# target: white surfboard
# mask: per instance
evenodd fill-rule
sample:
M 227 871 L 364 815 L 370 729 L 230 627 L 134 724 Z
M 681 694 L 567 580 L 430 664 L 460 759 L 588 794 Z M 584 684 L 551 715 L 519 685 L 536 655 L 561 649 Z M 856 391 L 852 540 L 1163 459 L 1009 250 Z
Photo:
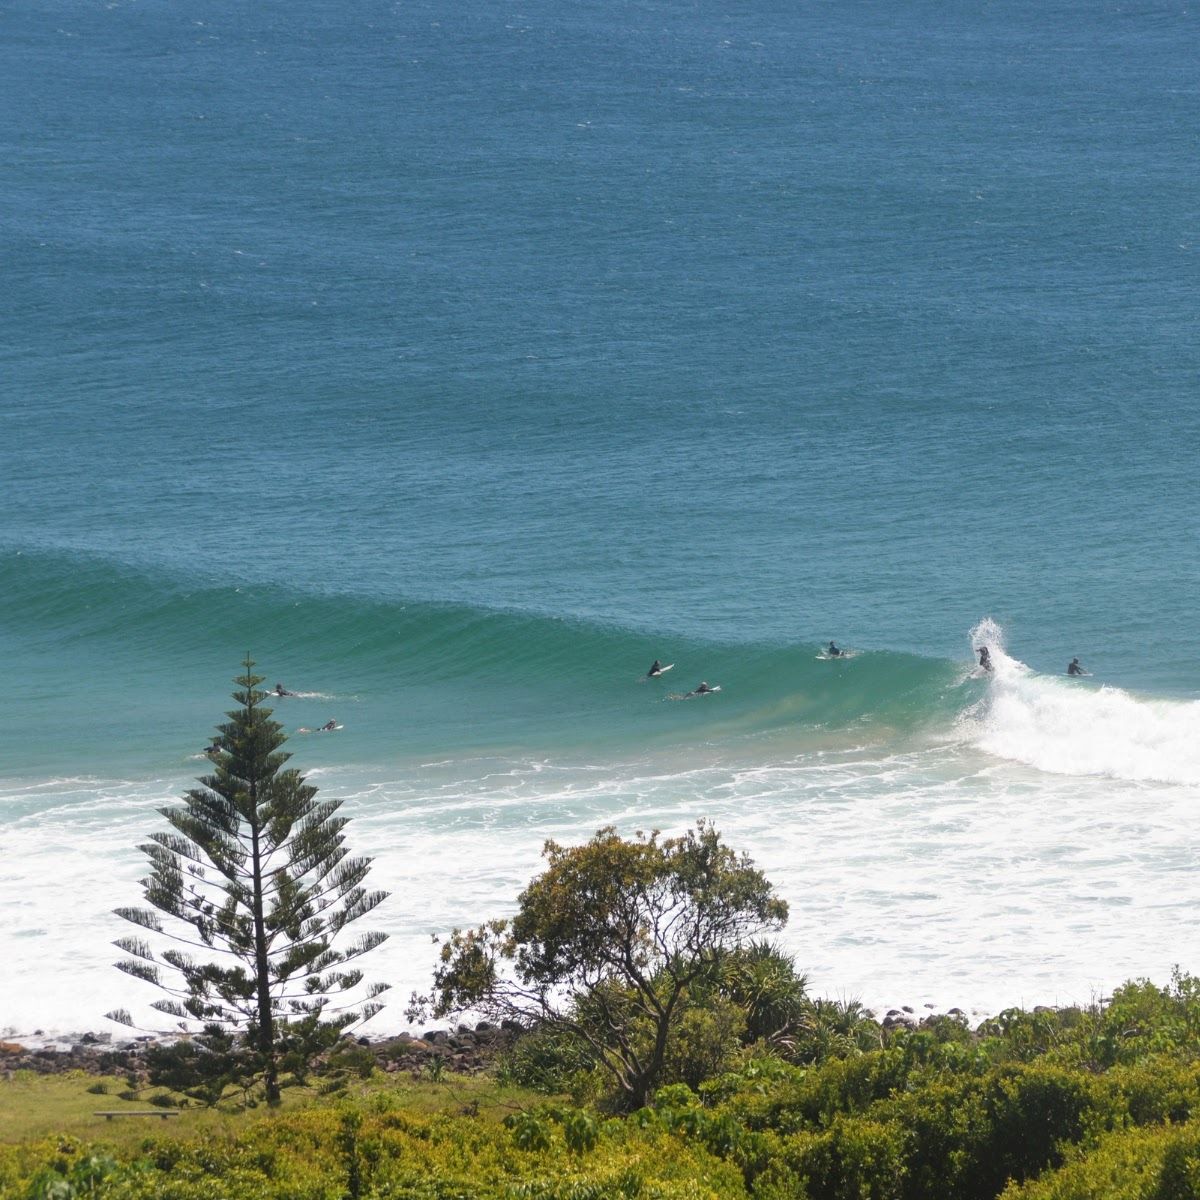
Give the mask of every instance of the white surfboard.
M 648 672 L 645 678 L 657 678 L 674 668 L 675 663 L 671 663 L 663 666 L 656 672 L 652 673 Z

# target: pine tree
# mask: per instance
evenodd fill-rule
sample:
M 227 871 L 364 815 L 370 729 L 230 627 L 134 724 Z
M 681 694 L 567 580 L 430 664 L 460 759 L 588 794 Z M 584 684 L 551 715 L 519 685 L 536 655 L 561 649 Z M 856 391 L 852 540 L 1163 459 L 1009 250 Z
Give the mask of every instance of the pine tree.
M 192 1035 L 186 1054 L 174 1056 L 170 1065 L 177 1087 L 181 1066 L 207 1084 L 207 1099 L 221 1095 L 224 1081 L 246 1089 L 259 1082 L 269 1104 L 277 1103 L 285 1074 L 301 1081 L 314 1056 L 334 1043 L 348 1027 L 373 1015 L 383 1006 L 374 1000 L 388 985 L 373 984 L 355 1001 L 350 994 L 364 979 L 361 969 L 346 966 L 385 941 L 386 934 L 371 932 L 334 949 L 334 942 L 346 927 L 374 909 L 388 893 L 363 889 L 371 859 L 348 857 L 339 801 L 317 801 L 317 791 L 294 769 L 286 769 L 285 732 L 274 719 L 248 655 L 227 722 L 219 727 L 211 756 L 215 769 L 177 806 L 159 810 L 174 831 L 152 833 L 141 849 L 149 859 L 149 874 L 141 882 L 149 908 L 120 908 L 115 915 L 205 954 L 174 947 L 157 953 L 143 937 L 125 937 L 114 943 L 132 957 L 116 964 L 119 969 L 168 993 L 151 1006 L 179 1021 L 178 1029 Z M 129 1013 L 118 1009 L 109 1019 L 132 1025 Z M 168 929 L 158 914 L 173 918 Z

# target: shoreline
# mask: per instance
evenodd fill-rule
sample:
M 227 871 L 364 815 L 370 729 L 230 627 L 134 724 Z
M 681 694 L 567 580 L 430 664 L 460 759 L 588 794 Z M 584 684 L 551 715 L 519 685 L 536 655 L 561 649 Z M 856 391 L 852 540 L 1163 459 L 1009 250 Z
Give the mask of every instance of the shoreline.
M 0 1037 L 0 1074 L 10 1077 L 17 1070 L 31 1070 L 37 1074 L 63 1074 L 74 1070 L 97 1075 L 143 1072 L 142 1058 L 150 1048 L 179 1041 L 181 1036 L 145 1034 L 130 1037 L 105 1031 L 58 1034 L 36 1030 L 31 1034 L 6 1033 Z M 372 1053 L 380 1069 L 389 1072 L 408 1070 L 420 1071 L 430 1059 L 446 1059 L 445 1068 L 456 1073 L 475 1074 L 483 1070 L 499 1053 L 513 1044 L 524 1032 L 515 1023 L 504 1021 L 500 1027 L 482 1020 L 472 1025 L 464 1023 L 382 1034 L 375 1036 L 346 1034 L 346 1038 Z M 996 1019 L 998 1014 L 969 1013 L 956 1006 L 944 1009 L 927 1002 L 919 1008 L 910 1005 L 862 1010 L 864 1017 L 876 1023 L 883 1035 L 900 1031 L 916 1031 L 948 1020 L 962 1025 L 978 1036 L 983 1026 Z M 1077 1005 L 1036 1005 L 1018 1008 L 1025 1013 L 1062 1012 L 1081 1008 Z

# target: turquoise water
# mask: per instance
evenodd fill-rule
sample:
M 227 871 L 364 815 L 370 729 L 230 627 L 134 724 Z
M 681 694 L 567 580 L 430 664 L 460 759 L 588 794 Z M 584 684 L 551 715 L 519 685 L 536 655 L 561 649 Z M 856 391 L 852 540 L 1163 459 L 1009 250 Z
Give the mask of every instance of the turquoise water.
M 1181 5 L 754 4 L 732 15 L 705 4 L 337 5 L 21 3 L 8 9 L 1 47 L 5 304 L 0 305 L 1 705 L 0 896 L 10 908 L 17 989 L 0 997 L 0 1023 L 93 1023 L 127 985 L 107 971 L 110 906 L 127 902 L 140 868 L 132 847 L 193 773 L 244 651 L 303 698 L 278 707 L 289 730 L 339 720 L 341 732 L 293 739 L 298 763 L 349 804 L 393 890 L 389 970 L 399 984 L 424 982 L 429 932 L 501 911 L 535 868 L 541 838 L 713 816 L 787 891 L 795 948 L 822 986 L 889 1001 L 924 992 L 979 1006 L 1105 989 L 1126 973 L 1165 973 L 1192 893 L 1190 803 L 1200 779 L 1200 635 L 1191 616 L 1198 571 L 1196 257 L 1197 14 Z M 50 964 L 79 982 L 54 1011 L 32 1006 Z M 1003 647 L 994 679 L 969 675 L 979 637 Z M 844 663 L 816 659 L 829 637 L 862 652 Z M 1079 685 L 1056 678 L 1074 654 L 1096 674 Z M 723 686 L 718 697 L 672 703 L 702 679 Z M 655 656 L 678 665 L 663 681 L 640 681 Z

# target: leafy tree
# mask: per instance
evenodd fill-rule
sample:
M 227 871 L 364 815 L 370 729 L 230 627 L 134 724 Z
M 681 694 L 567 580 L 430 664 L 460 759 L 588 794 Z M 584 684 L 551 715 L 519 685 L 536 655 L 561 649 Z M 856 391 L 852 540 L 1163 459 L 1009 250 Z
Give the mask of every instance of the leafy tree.
M 439 1017 L 467 1008 L 537 1027 L 564 1030 L 583 1040 L 615 1085 L 622 1108 L 642 1108 L 662 1075 L 671 1035 L 678 1030 L 692 990 L 711 987 L 732 950 L 762 931 L 781 928 L 788 908 L 749 859 L 723 844 L 717 831 L 703 822 L 682 836 L 661 841 L 657 832 L 625 841 L 609 826 L 583 845 L 567 849 L 549 841 L 543 850 L 549 867 L 520 894 L 518 914 L 511 920 L 494 920 L 474 930 L 455 931 L 443 947 L 431 997 L 414 997 L 410 1018 L 431 1011 Z
M 176 806 L 159 810 L 174 831 L 153 833 L 141 848 L 149 860 L 149 875 L 141 881 L 150 908 L 120 908 L 115 913 L 141 928 L 205 952 L 201 957 L 175 947 L 157 954 L 143 937 L 125 937 L 114 943 L 132 957 L 116 964 L 121 970 L 168 993 L 151 1006 L 178 1020 L 181 1031 L 195 1034 L 188 1046 L 164 1052 L 162 1067 L 172 1085 L 211 1102 L 228 1087 L 261 1083 L 268 1103 L 278 1103 L 283 1074 L 301 1082 L 314 1056 L 333 1045 L 348 1026 L 371 1017 L 383 1006 L 374 1000 L 388 985 L 373 983 L 357 1001 L 350 994 L 363 980 L 362 970 L 347 965 L 378 946 L 387 935 L 373 931 L 335 949 L 333 942 L 346 927 L 374 909 L 388 893 L 363 889 L 371 859 L 349 857 L 339 801 L 321 801 L 297 770 L 284 768 L 289 756 L 280 749 L 286 740 L 247 657 L 227 723 L 220 726 L 211 757 L 215 768 Z M 133 1024 L 128 1011 L 107 1014 L 120 1023 Z M 158 914 L 172 918 L 170 931 Z

